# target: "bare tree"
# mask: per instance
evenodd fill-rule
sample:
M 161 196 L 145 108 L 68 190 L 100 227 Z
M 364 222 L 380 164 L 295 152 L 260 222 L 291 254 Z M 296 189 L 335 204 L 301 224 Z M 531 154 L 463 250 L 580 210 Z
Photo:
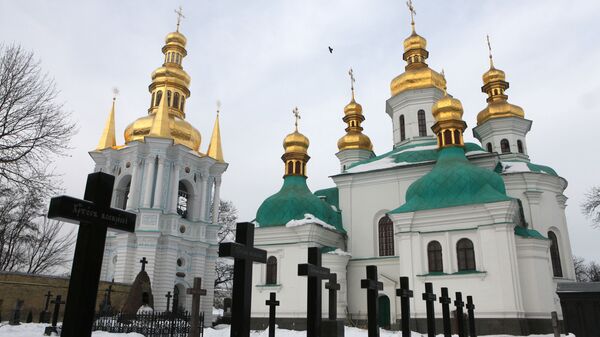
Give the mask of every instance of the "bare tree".
M 597 186 L 592 188 L 586 195 L 586 200 L 581 204 L 582 211 L 587 217 L 591 219 L 595 227 L 600 227 L 600 187 Z
M 233 265 L 231 259 L 218 258 L 216 262 L 216 275 L 214 283 L 215 290 L 215 298 L 214 303 L 215 307 L 222 308 L 222 301 L 224 297 L 230 296 L 231 289 L 233 278 Z M 218 243 L 227 242 L 235 241 L 235 231 L 237 220 L 237 210 L 231 201 L 220 200 L 218 222 L 220 225 L 217 235 Z
M 42 72 L 39 61 L 35 60 L 32 52 L 25 51 L 19 45 L 0 45 L 0 186 L 9 186 L 22 189 L 35 189 L 41 191 L 51 191 L 55 189 L 54 175 L 49 164 L 54 156 L 64 155 L 71 137 L 75 132 L 75 124 L 69 121 L 69 116 L 63 109 L 63 105 L 57 102 L 57 92 L 54 81 Z
M 586 269 L 586 277 L 588 282 L 600 282 L 600 265 L 598 264 L 594 261 L 590 261 Z
M 31 234 L 30 244 L 25 248 L 25 254 L 26 260 L 23 269 L 26 273 L 35 274 L 50 273 L 58 271 L 58 267 L 65 267 L 72 259 L 72 253 L 70 249 L 73 245 L 75 241 L 74 229 L 72 229 L 66 233 L 63 233 L 63 227 L 64 223 L 56 221 L 51 221 L 44 217 L 42 223 Z
M 577 282 L 586 282 L 587 280 L 587 267 L 585 263 L 585 259 L 580 257 L 574 256 L 573 257 L 573 261 L 576 279 Z

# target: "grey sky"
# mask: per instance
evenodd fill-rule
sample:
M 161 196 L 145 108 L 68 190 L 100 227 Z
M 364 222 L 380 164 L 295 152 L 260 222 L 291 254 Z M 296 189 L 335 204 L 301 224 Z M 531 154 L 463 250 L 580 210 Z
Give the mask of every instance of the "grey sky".
M 174 9 L 182 4 L 186 17 L 180 29 L 188 38 L 188 55 L 183 65 L 192 78 L 192 95 L 186 106 L 188 120 L 202 132 L 201 151 L 206 151 L 215 115 L 215 101 L 222 100 L 221 126 L 225 159 L 231 164 L 223 179 L 222 197 L 234 201 L 242 220 L 252 220 L 260 203 L 280 188 L 283 166 L 281 159 L 283 137 L 293 129 L 292 108 L 297 105 L 302 113 L 300 131 L 310 138 L 309 185 L 313 190 L 334 185 L 328 176 L 339 172 L 336 141 L 344 132 L 343 107 L 349 100 L 348 67 L 355 68 L 357 99 L 363 106 L 365 115 L 364 132 L 372 139 L 377 155 L 392 149 L 391 121 L 385 111 L 390 81 L 404 70 L 402 40 L 410 34 L 409 16 L 404 0 L 322 1 L 284 1 L 264 0 L 242 1 L 0 1 L 0 42 L 16 42 L 35 52 L 45 70 L 55 77 L 66 105 L 81 132 L 73 138 L 71 156 L 58 161 L 56 171 L 64 174 L 66 193 L 81 197 L 86 175 L 94 168 L 87 152 L 95 148 L 109 110 L 113 85 L 121 90 L 116 113 L 118 143 L 122 144 L 124 126 L 148 112 L 150 73 L 162 63 L 161 49 L 165 35 L 176 27 Z M 534 125 L 527 139 L 531 161 L 548 165 L 569 181 L 567 217 L 574 254 L 600 261 L 600 229 L 593 229 L 580 212 L 580 204 L 589 186 L 600 185 L 598 145 L 600 73 L 600 48 L 598 44 L 600 1 L 415 1 L 417 31 L 428 40 L 429 65 L 438 70 L 445 68 L 449 92 L 462 101 L 468 126 L 474 127 L 476 115 L 485 105 L 485 95 L 480 92 L 481 76 L 488 66 L 486 34 L 491 36 L 496 66 L 507 72 L 509 102 L 522 106 Z M 471 129 L 467 130 L 468 141 L 474 141 Z M 335 49 L 332 55 L 327 50 L 329 44 Z

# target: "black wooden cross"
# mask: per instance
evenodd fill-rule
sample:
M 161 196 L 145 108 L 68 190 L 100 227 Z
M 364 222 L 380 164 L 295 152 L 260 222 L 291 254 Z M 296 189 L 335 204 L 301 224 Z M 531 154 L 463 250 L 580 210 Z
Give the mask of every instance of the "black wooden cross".
M 276 301 L 276 293 L 274 292 L 270 292 L 270 296 L 269 300 L 268 300 L 264 303 L 269 306 L 269 337 L 274 337 L 275 335 L 275 329 L 276 311 L 276 307 L 280 305 L 280 301 Z
M 378 277 L 377 266 L 373 265 L 367 265 L 366 268 L 367 278 L 361 280 L 361 288 L 367 289 L 367 303 L 368 325 L 368 337 L 379 337 L 378 316 L 378 310 L 377 299 L 379 290 L 383 290 L 383 283 L 378 281 Z
M 50 300 L 51 296 L 52 298 L 52 294 L 50 291 L 46 292 L 48 293 L 43 296 L 46 297 L 45 305 L 44 310 L 45 311 L 47 311 L 49 306 Z
M 422 294 L 422 298 L 426 303 L 427 325 L 428 337 L 435 337 L 436 333 L 435 332 L 435 318 L 434 303 L 437 298 L 433 291 L 433 286 L 431 282 L 425 282 L 425 293 Z
M 234 275 L 232 297 L 233 297 L 232 308 L 231 337 L 248 337 L 250 333 L 250 316 L 252 285 L 252 266 L 253 262 L 266 263 L 267 254 L 265 250 L 259 249 L 254 247 L 254 223 L 237 223 L 236 228 L 236 242 L 219 243 L 219 257 L 234 257 Z
M 52 295 L 51 291 L 48 291 L 47 294 L 44 295 L 44 297 L 46 297 L 44 310 L 40 312 L 39 318 L 39 322 L 42 323 L 48 323 L 50 318 L 50 314 L 48 311 L 50 300 L 52 296 Z
M 145 271 L 145 265 L 149 263 L 147 259 L 145 258 L 147 257 L 143 257 L 139 262 L 142 264 L 141 271 Z
M 54 308 L 52 318 L 52 325 L 50 326 L 45 328 L 44 335 L 49 336 L 53 333 L 54 333 L 58 334 L 57 330 L 57 326 L 58 318 L 60 310 L 60 306 L 65 303 L 62 299 L 62 295 L 57 295 L 55 299 L 50 302 L 54 304 Z M 64 325 L 64 318 L 63 320 L 63 327 Z
M 107 228 L 119 231 L 128 232 L 135 232 L 136 214 L 117 209 L 110 208 L 114 182 L 114 176 L 100 172 L 88 175 L 83 201 L 82 200 L 67 196 L 59 196 L 51 199 L 48 214 L 48 218 L 80 224 L 78 232 L 67 297 L 69 301 L 65 309 L 64 319 L 61 337 L 87 337 L 91 336 L 92 325 L 104 250 Z
M 401 328 L 403 337 L 410 337 L 411 334 L 410 329 L 410 300 L 413 296 L 413 291 L 409 289 L 409 277 L 400 277 L 400 288 L 396 290 L 396 296 L 399 296 L 401 299 Z
M 189 337 L 200 337 L 200 324 L 199 320 L 200 302 L 200 296 L 206 296 L 207 291 L 201 287 L 201 277 L 194 277 L 194 284 L 193 288 L 187 288 L 186 293 L 192 295 L 192 307 L 190 328 Z
M 465 332 L 464 319 L 464 315 L 463 311 L 464 303 L 462 300 L 462 293 L 460 292 L 456 292 L 455 295 L 455 299 L 454 303 L 456 308 L 456 315 L 458 330 L 458 336 L 461 337 L 466 337 Z
M 329 314 L 328 316 L 329 320 L 337 320 L 337 293 L 341 288 L 340 284 L 337 281 L 337 274 L 332 272 L 329 276 L 329 281 L 325 283 L 325 288 L 329 290 Z
M 308 263 L 302 264 L 298 264 L 298 276 L 307 276 L 307 337 L 317 337 L 321 335 L 322 305 L 322 280 L 328 278 L 330 273 L 330 269 L 322 267 L 321 262 L 322 255 L 319 247 L 308 247 Z
M 443 323 L 443 327 L 444 337 L 451 337 L 451 327 L 450 310 L 449 306 L 452 301 L 449 295 L 447 287 L 441 287 L 441 296 L 439 297 L 439 301 L 442 305 Z
M 167 299 L 166 312 L 169 312 L 170 310 L 170 303 L 171 299 L 173 296 L 169 290 L 168 292 L 165 296 Z
M 467 296 L 467 302 L 466 307 L 468 312 L 468 316 L 469 332 L 470 337 L 476 337 L 475 322 L 474 311 L 475 307 L 472 296 Z

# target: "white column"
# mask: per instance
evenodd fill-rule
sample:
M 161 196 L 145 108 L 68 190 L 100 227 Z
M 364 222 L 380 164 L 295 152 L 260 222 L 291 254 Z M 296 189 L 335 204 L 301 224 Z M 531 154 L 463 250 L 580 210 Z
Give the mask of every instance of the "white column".
M 207 194 L 208 178 L 208 174 L 204 173 L 201 174 L 200 193 L 199 199 L 200 209 L 199 214 L 200 220 L 207 220 L 206 207 L 208 197 Z
M 151 201 L 153 189 L 154 171 L 155 166 L 154 163 L 155 156 L 149 156 L 144 160 L 146 160 L 145 167 L 145 173 L 144 180 L 145 178 L 144 197 L 142 207 L 147 208 L 151 208 Z
M 157 180 L 155 192 L 154 204 L 153 208 L 162 208 L 162 202 L 164 173 L 164 157 L 160 156 L 158 158 Z
M 126 209 L 129 210 L 133 209 L 137 203 L 134 200 L 134 198 L 137 198 L 138 192 L 138 184 L 137 180 L 138 176 L 138 167 L 139 163 L 137 157 L 133 162 L 132 172 L 130 186 L 129 197 L 127 202 Z
M 221 177 L 215 177 L 215 187 L 213 201 L 212 224 L 216 224 L 218 221 L 218 216 L 220 201 L 220 193 Z
M 175 213 L 177 212 L 178 190 L 179 182 L 179 172 L 180 168 L 178 162 L 174 162 L 172 167 L 171 184 L 171 192 L 170 209 L 169 207 L 170 212 Z

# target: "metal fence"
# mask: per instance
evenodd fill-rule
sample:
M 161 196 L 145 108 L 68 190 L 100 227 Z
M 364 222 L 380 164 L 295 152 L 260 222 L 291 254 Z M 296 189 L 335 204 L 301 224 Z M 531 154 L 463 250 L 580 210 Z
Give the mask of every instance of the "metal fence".
M 93 330 L 99 330 L 108 332 L 123 333 L 136 332 L 148 337 L 187 337 L 190 331 L 191 314 L 187 312 L 180 313 L 164 312 L 150 312 L 131 315 L 126 315 L 119 313 L 112 316 L 97 316 L 94 321 L 93 326 Z M 198 336 L 203 336 L 204 318 L 202 313 L 200 313 L 200 323 Z

